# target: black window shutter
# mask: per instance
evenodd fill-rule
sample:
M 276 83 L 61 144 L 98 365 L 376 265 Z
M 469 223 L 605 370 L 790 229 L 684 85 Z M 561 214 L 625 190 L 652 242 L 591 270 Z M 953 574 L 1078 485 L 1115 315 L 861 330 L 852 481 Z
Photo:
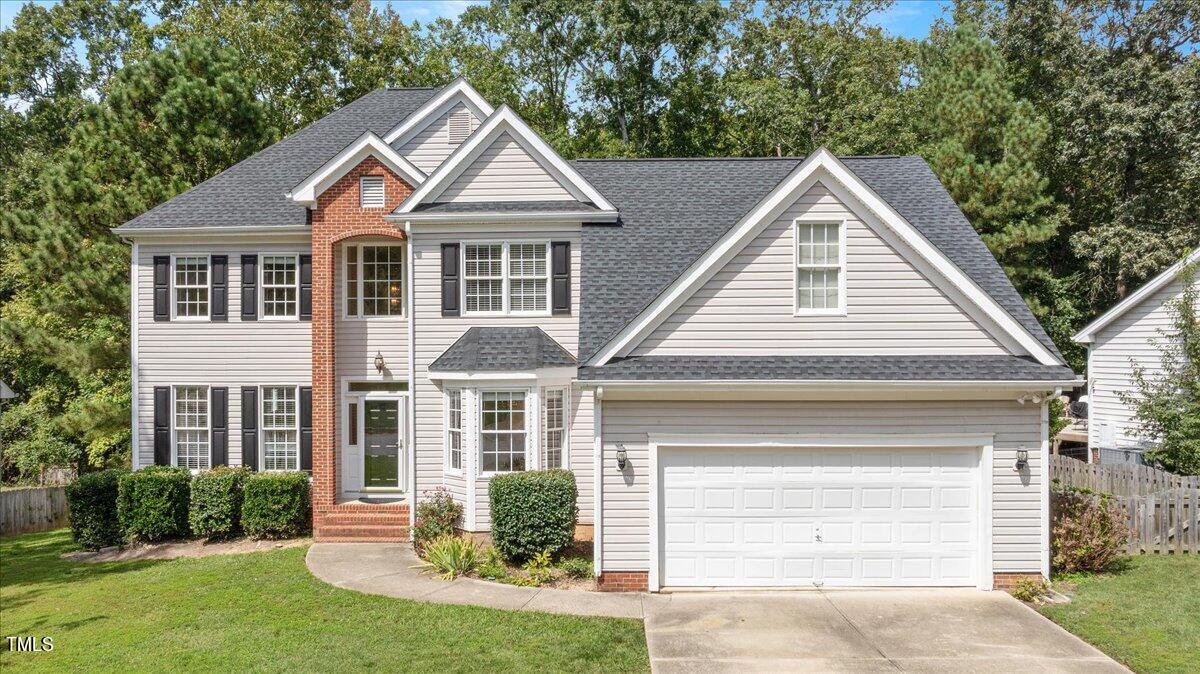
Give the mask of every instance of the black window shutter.
M 571 315 L 571 297 L 570 286 L 571 282 L 570 267 L 570 242 L 551 242 L 552 254 L 552 315 Z
M 460 304 L 461 284 L 459 264 L 459 252 L 460 248 L 458 243 L 442 243 L 441 248 L 442 258 L 441 262 L 442 268 L 441 291 L 442 297 L 442 316 L 460 316 Z
M 301 387 L 299 397 L 300 419 L 300 471 L 312 471 L 312 441 L 313 437 L 312 426 L 312 387 Z
M 170 434 L 171 404 L 171 389 L 167 386 L 154 387 L 154 461 L 155 465 L 165 466 L 170 464 Z
M 211 391 L 212 417 L 211 466 L 228 465 L 228 388 L 222 387 L 213 387 Z
M 212 295 L 210 303 L 210 320 L 217 321 L 226 321 L 228 317 L 228 255 L 212 255 L 211 260 L 211 291 Z
M 299 318 L 302 320 L 311 320 L 312 316 L 312 254 L 303 254 L 299 256 L 299 276 L 300 282 L 299 305 Z
M 241 320 L 257 320 L 257 275 L 258 255 L 241 255 Z
M 170 315 L 170 256 L 153 256 L 153 276 L 154 288 L 153 292 L 154 310 L 154 321 L 170 321 Z
M 242 465 L 251 470 L 258 470 L 258 445 L 257 414 L 258 408 L 258 391 L 256 387 L 242 387 L 241 392 L 241 409 Z

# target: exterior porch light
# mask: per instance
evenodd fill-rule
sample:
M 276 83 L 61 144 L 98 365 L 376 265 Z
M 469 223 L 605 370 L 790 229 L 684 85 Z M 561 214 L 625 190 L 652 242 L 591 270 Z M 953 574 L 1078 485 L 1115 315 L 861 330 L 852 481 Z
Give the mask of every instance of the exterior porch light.
M 1014 468 L 1014 472 L 1019 472 L 1028 467 L 1028 450 L 1022 445 L 1017 451 L 1017 459 Z
M 618 469 L 622 471 L 627 467 L 627 452 L 623 446 L 618 446 L 618 449 L 616 453 L 617 465 Z
M 385 362 L 384 358 L 381 353 L 382 352 L 377 351 L 373 361 L 374 366 L 379 373 L 383 372 L 385 368 Z

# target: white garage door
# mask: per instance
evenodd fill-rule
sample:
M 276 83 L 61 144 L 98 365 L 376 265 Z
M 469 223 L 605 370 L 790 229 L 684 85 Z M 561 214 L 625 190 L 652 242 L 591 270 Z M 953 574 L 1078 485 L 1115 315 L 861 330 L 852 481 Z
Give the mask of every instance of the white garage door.
M 976 584 L 979 552 L 977 449 L 729 449 L 660 449 L 660 586 L 944 586 Z

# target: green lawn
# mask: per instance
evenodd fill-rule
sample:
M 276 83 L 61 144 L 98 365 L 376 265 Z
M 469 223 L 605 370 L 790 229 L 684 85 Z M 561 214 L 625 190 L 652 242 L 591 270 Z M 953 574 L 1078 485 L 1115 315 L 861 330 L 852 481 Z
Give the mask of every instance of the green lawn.
M 0 671 L 71 670 L 131 671 L 176 669 L 238 671 L 328 671 L 358 668 L 411 671 L 647 671 L 648 659 L 641 621 L 583 618 L 426 604 L 366 595 L 329 586 L 311 577 L 304 564 L 305 548 L 171 561 L 88 564 L 63 561 L 58 555 L 72 547 L 67 531 L 0 538 L 0 635 L 53 636 L 54 652 L 42 654 L 8 652 L 6 640 L 0 642 Z
M 1048 617 L 1137 672 L 1191 672 L 1200 667 L 1200 555 L 1169 556 L 1159 555 L 1131 557 L 1120 571 L 1092 576 L 1071 576 L 1065 580 L 1076 585 L 1071 604 L 1046 606 L 1040 610 Z

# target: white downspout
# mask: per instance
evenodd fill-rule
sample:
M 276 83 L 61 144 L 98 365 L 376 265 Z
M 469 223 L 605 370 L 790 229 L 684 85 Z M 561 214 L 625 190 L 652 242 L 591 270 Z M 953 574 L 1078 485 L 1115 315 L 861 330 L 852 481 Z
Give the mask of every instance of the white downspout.
M 603 473 L 602 407 L 603 387 L 597 387 L 594 391 L 594 412 L 593 435 L 594 465 L 593 484 L 593 555 L 594 573 L 597 578 L 601 575 L 603 558 Z
M 408 312 L 408 366 L 409 394 L 407 398 L 407 418 L 406 431 L 407 459 L 409 466 L 409 493 L 411 494 L 409 511 L 410 527 L 415 527 L 417 498 L 416 486 L 417 482 L 417 468 L 415 458 L 415 397 L 416 393 L 415 336 L 415 314 L 413 281 L 414 277 L 414 261 L 415 257 L 412 236 L 411 222 L 405 220 L 404 229 L 406 236 L 406 301 Z

